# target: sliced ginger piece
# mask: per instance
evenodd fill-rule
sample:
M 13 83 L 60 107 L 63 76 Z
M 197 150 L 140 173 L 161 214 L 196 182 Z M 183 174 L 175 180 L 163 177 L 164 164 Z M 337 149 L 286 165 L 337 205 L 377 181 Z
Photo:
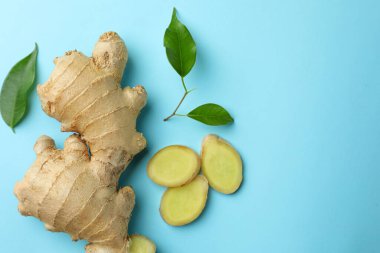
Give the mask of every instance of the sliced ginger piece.
M 162 217 L 168 225 L 178 226 L 185 225 L 195 220 L 202 212 L 206 204 L 208 192 L 208 188 L 209 188 L 207 179 L 202 175 L 198 175 L 194 180 L 189 183 L 185 185 L 180 187 L 172 188 L 167 189 L 163 196 L 161 201 L 160 212 Z
M 156 183 L 163 186 L 170 187 L 177 187 L 185 184 L 189 182 L 199 173 L 200 169 L 201 162 L 199 156 L 191 149 L 185 146 L 177 145 L 173 145 L 164 148 L 158 151 L 151 159 L 148 164 L 147 168 L 148 176 Z
M 156 247 L 154 243 L 151 240 L 144 236 L 135 234 L 137 235 L 134 235 L 130 236 L 130 240 L 129 253 L 155 253 L 156 251 Z
M 238 152 L 225 140 L 215 135 L 209 135 L 204 138 L 202 145 L 202 172 L 207 179 L 211 187 L 217 191 L 226 194 L 234 193 L 239 187 L 242 181 L 242 161 Z

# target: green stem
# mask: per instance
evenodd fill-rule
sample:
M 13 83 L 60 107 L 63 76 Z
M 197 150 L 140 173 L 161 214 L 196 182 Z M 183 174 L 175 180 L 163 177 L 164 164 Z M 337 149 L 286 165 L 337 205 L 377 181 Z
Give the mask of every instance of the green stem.
M 178 114 L 176 113 L 179 108 L 186 97 L 191 91 L 191 89 L 189 92 L 185 84 L 184 79 L 185 78 L 181 77 L 182 84 L 185 91 L 185 92 L 175 109 L 172 114 L 171 114 L 163 120 L 166 121 L 167 121 L 174 116 L 185 116 L 187 115 Z
M 186 94 L 187 92 L 188 94 L 188 91 L 184 81 L 184 79 L 185 78 L 181 77 L 182 84 Z

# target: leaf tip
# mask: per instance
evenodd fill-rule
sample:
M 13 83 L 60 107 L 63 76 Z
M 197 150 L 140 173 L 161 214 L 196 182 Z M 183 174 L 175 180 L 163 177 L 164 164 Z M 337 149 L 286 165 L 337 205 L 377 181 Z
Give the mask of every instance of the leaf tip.
M 37 56 L 39 51 L 39 48 L 37 42 L 35 42 L 34 45 L 35 45 L 33 50 L 32 53 L 32 54 L 35 58 L 35 60 L 37 60 Z
M 174 22 L 172 21 L 177 20 L 177 9 L 174 7 L 173 6 L 172 19 L 171 21 Z

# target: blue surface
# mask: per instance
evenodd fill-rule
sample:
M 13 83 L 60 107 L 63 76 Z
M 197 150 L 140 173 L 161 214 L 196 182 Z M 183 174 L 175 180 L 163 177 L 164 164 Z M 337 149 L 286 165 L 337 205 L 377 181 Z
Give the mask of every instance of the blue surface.
M 139 119 L 139 128 L 147 138 L 149 145 L 147 151 L 137 157 L 122 179 L 122 183 L 133 185 L 137 195 L 137 203 L 129 231 L 146 235 L 156 242 L 159 253 L 219 252 L 304 253 L 373 253 L 380 252 L 379 230 L 380 226 L 380 50 L 380 1 L 318 0 L 289 0 L 204 1 L 200 0 L 186 1 L 98 1 L 26 1 L 3 1 L 0 10 L 1 58 L 0 79 L 3 79 L 14 63 L 33 49 L 33 42 L 38 42 L 40 49 L 38 60 L 38 83 L 44 82 L 53 68 L 52 59 L 70 49 L 77 49 L 89 54 L 99 35 L 106 30 L 116 30 L 128 44 L 130 58 L 124 80 L 125 84 L 144 84 L 149 94 L 149 102 Z M 187 226 L 177 228 L 169 226 L 161 219 L 158 210 L 163 188 L 156 185 L 148 179 L 145 168 L 148 160 L 158 149 L 170 144 L 185 144 L 199 151 L 202 138 L 209 133 L 216 133 L 231 141 L 241 153 L 245 166 L 243 186 L 236 194 L 228 197 L 211 190 L 206 210 L 197 221 Z M 37 219 L 20 215 L 17 211 L 17 201 L 12 192 L 15 182 L 21 179 L 35 157 L 32 148 L 38 136 L 44 133 L 52 136 L 60 147 L 68 134 L 61 133 L 59 123 L 42 112 L 34 89 L 29 114 L 17 128 L 15 135 L 1 120 L 0 125 L 0 252 L 63 252 L 83 252 L 84 242 L 73 243 L 66 234 L 48 232 Z M 227 108 L 235 118 L 235 124 L 227 127 L 210 127 L 182 118 L 175 118 L 165 124 L 161 119 L 172 111 L 183 91 L 178 77 L 167 61 L 162 41 L 164 31 L 169 22 L 173 5 L 177 7 L 180 19 L 188 26 L 197 44 L 198 54 L 196 66 L 186 79 L 189 87 L 198 89 L 186 100 L 180 112 L 186 112 L 204 102 L 218 102 Z

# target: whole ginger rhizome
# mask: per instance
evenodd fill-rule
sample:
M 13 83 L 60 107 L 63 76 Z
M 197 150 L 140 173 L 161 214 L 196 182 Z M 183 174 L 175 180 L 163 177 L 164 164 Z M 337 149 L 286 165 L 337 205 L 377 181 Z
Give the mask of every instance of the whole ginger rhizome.
M 61 130 L 67 132 L 77 132 L 66 139 L 63 150 L 56 149 L 54 142 L 49 136 L 43 136 L 38 139 L 34 148 L 37 158 L 26 174 L 22 181 L 17 183 L 14 190 L 19 202 L 18 208 L 22 215 L 33 216 L 44 222 L 48 230 L 69 233 L 74 240 L 83 239 L 88 241 L 86 253 L 128 253 L 129 241 L 127 233 L 128 224 L 135 201 L 135 196 L 131 187 L 117 188 L 119 177 L 134 156 L 146 146 L 145 138 L 136 129 L 136 118 L 146 102 L 146 92 L 142 86 L 121 88 L 120 83 L 128 56 L 127 50 L 121 38 L 115 32 L 107 32 L 101 36 L 94 48 L 92 57 L 88 57 L 77 51 L 69 51 L 63 56 L 55 59 L 55 68 L 46 83 L 38 87 L 38 92 L 44 112 L 62 123 Z

